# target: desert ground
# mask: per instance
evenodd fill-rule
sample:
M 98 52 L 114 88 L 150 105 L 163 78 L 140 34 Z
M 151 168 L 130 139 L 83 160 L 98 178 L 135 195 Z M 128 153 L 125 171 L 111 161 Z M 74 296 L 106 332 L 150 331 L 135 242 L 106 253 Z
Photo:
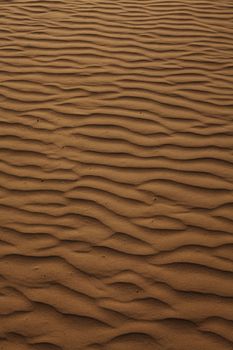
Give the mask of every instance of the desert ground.
M 233 350 L 233 4 L 231 0 L 0 0 L 0 350 Z

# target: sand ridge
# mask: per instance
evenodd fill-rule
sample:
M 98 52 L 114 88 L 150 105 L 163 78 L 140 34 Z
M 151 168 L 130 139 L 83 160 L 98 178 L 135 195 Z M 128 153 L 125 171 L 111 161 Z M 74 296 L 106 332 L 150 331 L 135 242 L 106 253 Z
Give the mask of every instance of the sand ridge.
M 0 350 L 233 350 L 233 278 L 233 225 L 232 221 L 233 203 L 233 100 L 233 3 L 228 0 L 144 0 L 91 1 L 83 0 L 14 0 L 0 2 L 0 228 Z

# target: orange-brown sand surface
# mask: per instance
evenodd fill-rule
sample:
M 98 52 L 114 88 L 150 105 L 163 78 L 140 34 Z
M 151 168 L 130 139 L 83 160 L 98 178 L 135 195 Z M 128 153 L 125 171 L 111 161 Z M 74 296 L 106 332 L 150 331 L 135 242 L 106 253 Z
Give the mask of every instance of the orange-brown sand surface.
M 233 86 L 233 0 L 0 0 L 0 295 L 0 350 L 233 350 Z

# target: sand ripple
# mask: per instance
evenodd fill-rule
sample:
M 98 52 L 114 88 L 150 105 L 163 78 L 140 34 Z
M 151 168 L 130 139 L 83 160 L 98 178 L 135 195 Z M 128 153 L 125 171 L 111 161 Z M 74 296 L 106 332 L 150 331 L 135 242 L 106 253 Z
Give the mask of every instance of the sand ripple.
M 1 182 L 0 210 L 0 349 L 8 350 L 233 350 L 233 344 L 233 218 L 233 134 L 233 5 L 231 0 L 173 0 L 120 0 L 116 1 L 56 0 L 43 1 L 27 0 L 0 1 L 0 174 Z

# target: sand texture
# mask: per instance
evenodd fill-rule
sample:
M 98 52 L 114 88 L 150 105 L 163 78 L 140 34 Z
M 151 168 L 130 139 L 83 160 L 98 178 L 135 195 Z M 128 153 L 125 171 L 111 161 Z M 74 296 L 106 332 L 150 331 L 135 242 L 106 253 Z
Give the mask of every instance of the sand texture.
M 233 69 L 233 1 L 227 0 L 0 0 L 0 350 L 233 350 Z

